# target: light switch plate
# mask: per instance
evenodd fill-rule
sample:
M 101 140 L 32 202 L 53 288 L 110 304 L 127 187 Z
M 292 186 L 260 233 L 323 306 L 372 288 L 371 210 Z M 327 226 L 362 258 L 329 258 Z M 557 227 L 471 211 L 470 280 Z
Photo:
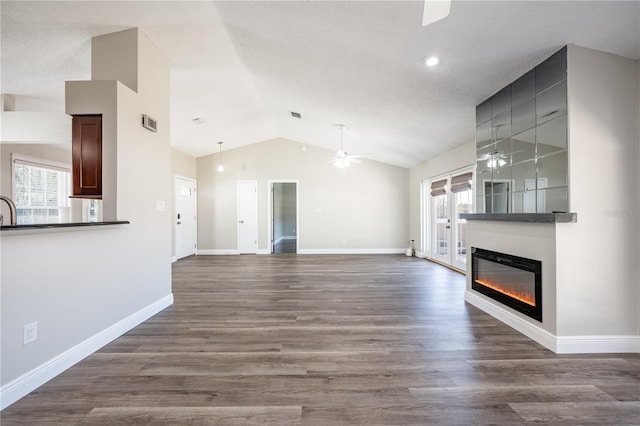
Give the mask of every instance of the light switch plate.
M 165 211 L 165 202 L 163 201 L 156 201 L 156 211 L 162 212 L 160 211 Z

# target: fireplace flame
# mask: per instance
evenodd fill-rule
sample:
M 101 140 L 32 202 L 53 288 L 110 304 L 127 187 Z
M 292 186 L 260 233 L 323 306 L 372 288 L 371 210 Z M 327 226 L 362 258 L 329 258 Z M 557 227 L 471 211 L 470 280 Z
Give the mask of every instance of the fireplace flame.
M 534 307 L 536 306 L 534 297 L 535 296 L 525 292 L 521 292 L 511 289 L 506 288 L 496 283 L 489 281 L 480 279 L 476 279 L 475 282 L 499 292 L 518 300 L 527 304 Z

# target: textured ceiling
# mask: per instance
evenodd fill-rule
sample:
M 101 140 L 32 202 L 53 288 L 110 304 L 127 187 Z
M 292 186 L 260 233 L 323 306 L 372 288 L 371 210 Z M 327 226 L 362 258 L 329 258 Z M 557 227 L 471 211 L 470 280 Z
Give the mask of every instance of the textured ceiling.
M 563 46 L 571 43 L 636 59 L 640 58 L 640 2 L 486 1 L 453 2 L 449 17 L 422 28 L 422 1 L 380 1 L 146 2 L 2 2 L 2 92 L 15 95 L 18 111 L 64 111 L 64 80 L 90 79 L 90 37 L 136 26 L 140 27 L 169 58 L 172 68 L 172 146 L 196 156 L 217 152 L 217 140 L 223 140 L 225 150 L 280 136 L 333 150 L 339 147 L 339 130 L 332 124 L 345 123 L 344 148 L 351 153 L 368 153 L 372 159 L 408 168 L 474 138 L 474 106 Z M 421 66 L 422 57 L 433 54 L 441 56 L 441 65 L 430 70 Z M 302 120 L 291 118 L 289 111 L 301 112 Z M 191 120 L 199 116 L 207 122 L 197 126 Z

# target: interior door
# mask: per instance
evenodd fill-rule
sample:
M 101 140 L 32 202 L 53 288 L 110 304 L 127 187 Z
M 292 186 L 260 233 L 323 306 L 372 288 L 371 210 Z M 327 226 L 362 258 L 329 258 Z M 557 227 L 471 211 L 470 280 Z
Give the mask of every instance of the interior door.
M 258 204 L 257 181 L 238 181 L 237 200 L 238 249 L 240 254 L 257 254 L 258 248 Z
M 537 178 L 537 188 L 535 179 L 524 179 L 524 186 L 525 191 L 524 196 L 524 201 L 523 212 L 528 213 L 536 213 L 534 212 L 542 213 L 546 212 L 546 196 L 545 191 L 536 191 L 536 189 L 541 190 L 547 188 L 547 178 Z
M 175 258 L 179 259 L 196 253 L 196 182 L 187 178 L 175 177 Z
M 433 243 L 432 258 L 448 264 L 451 262 L 451 253 L 450 249 L 451 243 L 451 218 L 449 198 L 449 194 L 445 193 L 437 196 L 432 196 L 432 208 L 434 221 L 433 226 L 433 234 L 434 238 Z

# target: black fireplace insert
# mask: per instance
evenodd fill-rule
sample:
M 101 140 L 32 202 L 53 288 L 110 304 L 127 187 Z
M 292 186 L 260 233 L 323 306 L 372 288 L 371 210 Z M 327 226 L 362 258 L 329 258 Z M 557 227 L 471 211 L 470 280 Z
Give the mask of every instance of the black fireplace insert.
M 483 249 L 472 247 L 472 289 L 538 321 L 542 322 L 542 308 L 541 261 L 529 259 Z

